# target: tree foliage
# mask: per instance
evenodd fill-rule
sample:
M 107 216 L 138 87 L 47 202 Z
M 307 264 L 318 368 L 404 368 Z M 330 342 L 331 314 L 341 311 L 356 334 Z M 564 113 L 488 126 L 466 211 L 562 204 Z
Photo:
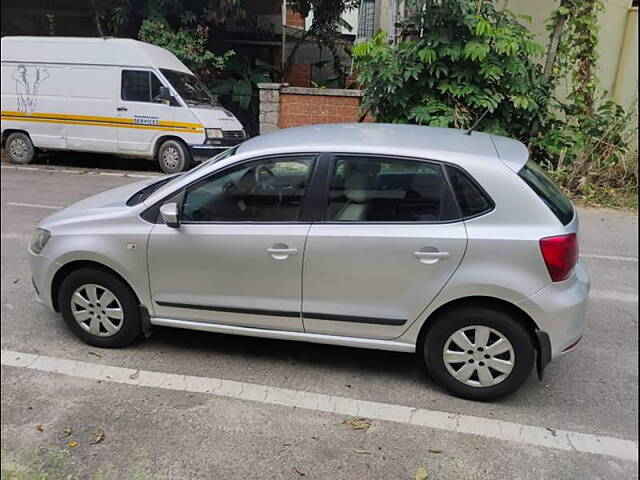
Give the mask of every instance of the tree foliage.
M 506 10 L 497 10 L 492 2 L 473 0 L 425 0 L 414 3 L 414 12 L 401 25 L 402 39 L 397 46 L 389 45 L 384 33 L 378 33 L 371 41 L 357 45 L 353 51 L 359 76 L 358 80 L 366 90 L 365 100 L 377 120 L 398 123 L 414 123 L 446 127 L 467 128 L 486 111 L 488 112 L 481 124 L 484 130 L 524 137 L 533 119 L 542 116 L 546 108 L 549 90 L 542 79 L 540 66 L 533 60 L 543 54 L 543 49 L 515 15 Z

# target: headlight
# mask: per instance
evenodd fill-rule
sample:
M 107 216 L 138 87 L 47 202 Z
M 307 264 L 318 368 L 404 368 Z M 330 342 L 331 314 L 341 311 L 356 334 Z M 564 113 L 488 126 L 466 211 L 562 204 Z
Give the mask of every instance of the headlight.
M 30 245 L 30 249 L 33 253 L 38 254 L 42 251 L 45 246 L 51 235 L 49 231 L 42 229 L 38 228 L 34 233 L 31 240 Z
M 213 128 L 207 128 L 206 130 L 205 128 L 206 137 L 209 139 L 222 139 L 223 137 L 223 132 L 221 129 Z

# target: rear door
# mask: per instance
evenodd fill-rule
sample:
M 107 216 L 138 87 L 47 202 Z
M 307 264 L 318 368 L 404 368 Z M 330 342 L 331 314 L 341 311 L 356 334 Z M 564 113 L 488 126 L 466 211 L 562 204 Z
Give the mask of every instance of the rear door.
M 313 224 L 309 232 L 305 253 L 303 275 L 303 319 L 305 332 L 375 338 L 393 338 L 399 336 L 420 314 L 444 286 L 457 268 L 465 252 L 467 238 L 464 223 L 460 218 L 441 164 L 423 161 L 350 154 L 336 156 L 330 168 L 327 192 L 323 207 L 322 221 Z
M 118 148 L 120 152 L 151 152 L 153 143 L 159 132 L 168 132 L 180 133 L 185 128 L 174 125 L 175 106 L 165 104 L 159 98 L 160 88 L 163 84 L 155 73 L 150 70 L 122 69 L 120 73 L 120 93 L 116 111 L 120 124 L 118 130 Z

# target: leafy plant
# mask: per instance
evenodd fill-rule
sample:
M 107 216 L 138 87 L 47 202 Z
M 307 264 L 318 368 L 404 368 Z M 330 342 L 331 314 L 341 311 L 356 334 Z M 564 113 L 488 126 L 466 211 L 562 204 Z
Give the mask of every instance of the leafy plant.
M 209 32 L 207 27 L 200 24 L 193 26 L 183 26 L 174 31 L 164 17 L 157 17 L 144 21 L 139 31 L 140 40 L 165 48 L 170 51 L 188 67 L 202 78 L 206 78 L 210 76 L 217 70 L 223 69 L 229 60 L 235 53 L 231 49 L 222 55 L 217 55 L 207 49 L 207 45 Z
M 354 47 L 355 68 L 359 72 L 358 81 L 365 89 L 365 103 L 379 121 L 398 123 L 413 123 L 446 127 L 467 128 L 486 111 L 488 112 L 481 124 L 483 130 L 525 138 L 533 119 L 543 117 L 546 109 L 549 90 L 542 77 L 540 66 L 533 60 L 544 52 L 517 16 L 507 10 L 497 10 L 490 1 L 466 0 L 445 1 L 433 0 L 414 1 L 413 12 L 401 25 L 401 41 L 397 46 L 390 45 L 384 33 L 380 32 L 371 40 Z

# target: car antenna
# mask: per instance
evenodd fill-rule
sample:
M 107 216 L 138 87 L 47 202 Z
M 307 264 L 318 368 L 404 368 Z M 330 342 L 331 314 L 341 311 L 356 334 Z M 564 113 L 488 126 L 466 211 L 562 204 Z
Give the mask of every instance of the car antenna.
M 486 109 L 482 114 L 472 125 L 465 133 L 467 135 L 471 135 L 471 134 L 477 125 L 479 124 L 489 111 L 489 109 Z

